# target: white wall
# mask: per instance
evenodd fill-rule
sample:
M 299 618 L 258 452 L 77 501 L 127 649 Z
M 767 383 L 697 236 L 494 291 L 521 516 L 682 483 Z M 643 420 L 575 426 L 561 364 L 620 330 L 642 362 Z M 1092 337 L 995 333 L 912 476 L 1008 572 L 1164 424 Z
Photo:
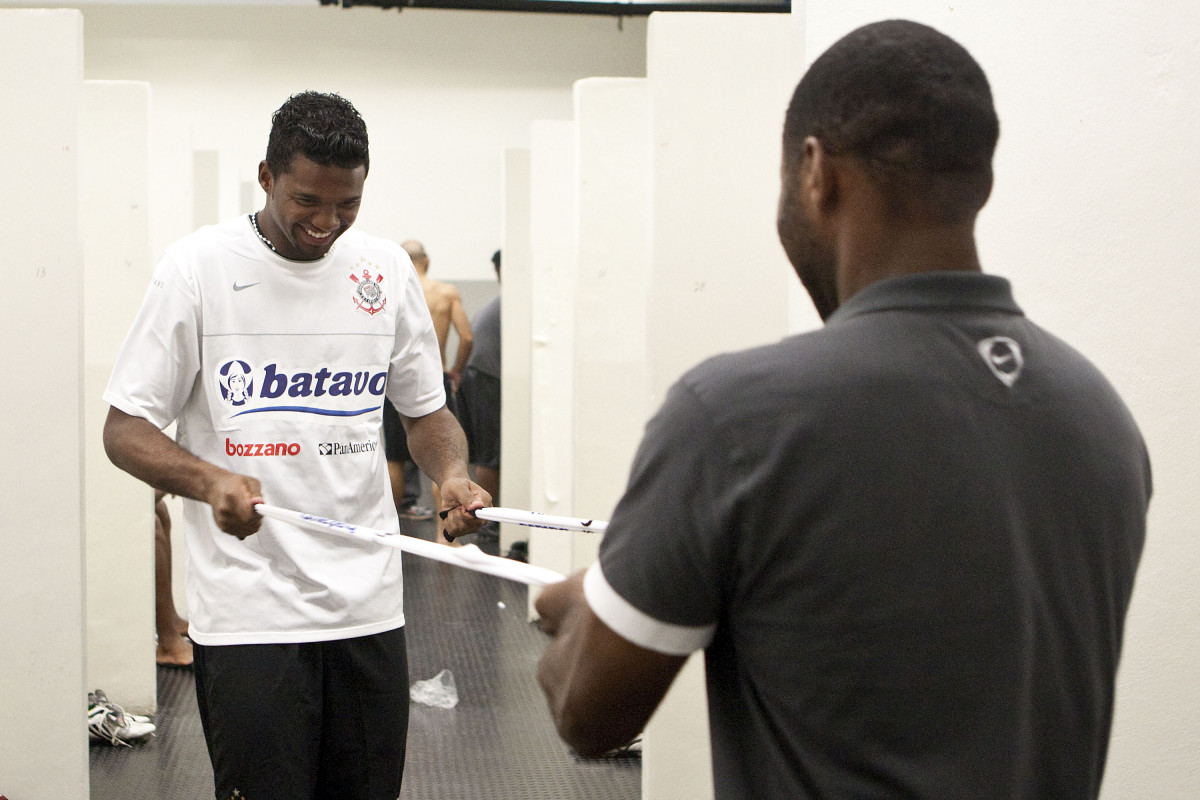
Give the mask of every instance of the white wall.
M 532 334 L 531 435 L 531 508 L 537 511 L 606 519 L 620 496 L 646 413 L 645 319 L 647 311 L 649 240 L 649 94 L 644 79 L 601 79 L 583 80 L 575 86 L 575 121 L 535 121 L 531 149 Z M 601 539 L 596 534 L 529 530 L 531 562 L 568 574 L 593 562 Z
M 775 340 L 787 333 L 787 289 L 795 280 L 775 233 L 782 119 L 800 68 L 792 21 L 785 15 L 665 14 L 652 17 L 648 40 L 648 73 L 652 90 L 654 134 L 653 273 L 652 290 L 654 312 L 647 327 L 651 342 L 651 379 L 657 407 L 664 391 L 688 368 L 714 353 L 745 348 Z
M 651 313 L 647 321 L 649 382 L 656 409 L 668 388 L 688 368 L 710 355 L 779 339 L 788 332 L 790 270 L 775 233 L 782 118 L 801 65 L 794 21 L 782 15 L 653 15 L 648 35 L 648 75 L 652 93 L 653 167 Z M 692 800 L 713 795 L 701 657 L 693 656 L 646 729 L 643 782 L 646 800 Z
M 1195 349 L 1200 340 L 1200 225 L 1200 156 L 1194 140 L 1200 121 L 1199 5 L 1183 0 L 1138 4 L 1108 0 L 1084 5 L 1015 0 L 1004 3 L 949 4 L 915 0 L 808 0 L 809 52 L 816 54 L 857 25 L 881 18 L 906 17 L 931 24 L 963 43 L 983 65 L 992 86 L 1001 123 L 995 190 L 980 219 L 978 232 L 984 269 L 1012 278 L 1017 299 L 1030 316 L 1082 350 L 1107 373 L 1130 405 L 1149 444 L 1155 477 L 1149 532 L 1129 617 L 1117 694 L 1116 717 L 1102 797 L 1106 800 L 1191 800 L 1200 781 L 1200 539 L 1194 533 L 1200 514 L 1200 426 L 1200 380 Z
M 574 336 L 576 269 L 576 191 L 575 123 L 571 121 L 534 121 L 531 138 L 531 339 L 530 510 L 553 514 L 570 514 L 573 509 L 573 458 Z M 571 535 L 531 527 L 529 531 L 529 562 L 569 575 L 575 568 Z M 537 593 L 530 591 L 531 605 Z
M 624 490 L 649 407 L 646 324 L 649 312 L 651 164 L 650 89 L 647 80 L 596 78 L 577 82 L 575 92 L 578 169 L 578 217 L 574 379 L 574 516 L 608 520 Z M 601 537 L 582 533 L 576 539 L 575 563 L 582 567 L 594 561 Z
M 6 390 L 0 394 L 0 432 L 6 464 L 0 491 L 2 555 L 0 559 L 0 695 L 0 791 L 15 799 L 82 800 L 88 793 L 83 621 L 85 596 L 82 526 L 81 307 L 82 276 L 77 193 L 78 128 L 82 70 L 82 24 L 76 11 L 0 11 L 0 73 L 9 77 L 0 84 L 4 122 L 0 124 L 0 168 L 7 189 L 0 193 L 0 213 L 8 232 L 1 269 L 4 281 L 0 307 L 6 335 L 0 338 Z
M 527 509 L 531 507 L 530 470 L 532 354 L 532 261 L 530 227 L 531 205 L 531 180 L 530 153 L 528 149 L 515 148 L 506 152 L 504 175 L 504 229 L 501 280 L 502 311 L 501 318 L 501 460 L 500 485 L 501 503 L 513 508 Z M 527 529 L 504 523 L 501 527 L 501 551 L 507 553 L 513 542 L 528 538 Z
M 153 491 L 149 487 L 112 465 L 103 450 L 102 430 L 109 406 L 101 398 L 127 326 L 139 307 L 151 273 L 147 214 L 149 113 L 150 91 L 148 83 L 87 81 L 84 85 L 80 138 L 79 185 L 83 235 L 84 377 L 83 391 L 87 559 L 88 687 L 101 687 L 114 700 L 133 712 L 152 713 L 156 705 Z
M 641 76 L 645 68 L 645 19 L 626 20 L 621 31 L 612 18 L 435 10 L 320 7 L 314 2 L 307 7 L 233 6 L 91 5 L 84 7 L 87 78 L 146 80 L 153 85 L 151 219 L 153 253 L 192 230 L 191 170 L 193 150 L 216 152 L 221 172 L 219 207 L 222 218 L 246 211 L 242 188 L 256 183 L 257 165 L 264 155 L 271 114 L 291 93 L 307 89 L 341 92 L 361 110 L 372 138 L 372 164 L 359 224 L 365 230 L 397 240 L 419 238 L 436 257 L 435 277 L 444 280 L 491 280 L 490 257 L 502 235 L 503 159 L 506 148 L 528 148 L 531 120 L 570 118 L 572 82 L 591 75 Z M 263 195 L 256 187 L 251 193 L 257 208 Z
M 218 223 L 221 219 L 220 153 L 216 150 L 194 150 L 192 154 L 192 172 L 191 176 L 192 196 L 192 210 L 191 229 Z M 263 204 L 259 202 L 244 211 L 256 210 Z M 258 200 L 264 200 L 263 194 L 251 196 Z M 239 186 L 239 199 L 243 189 Z

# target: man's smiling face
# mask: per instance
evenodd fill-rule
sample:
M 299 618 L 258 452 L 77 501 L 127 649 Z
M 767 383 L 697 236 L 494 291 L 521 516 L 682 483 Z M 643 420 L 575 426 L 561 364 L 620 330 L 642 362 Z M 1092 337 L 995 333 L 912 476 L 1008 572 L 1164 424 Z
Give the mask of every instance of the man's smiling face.
M 272 174 L 265 161 L 259 167 L 259 181 L 267 196 L 266 204 L 258 219 L 259 229 L 281 255 L 292 260 L 307 261 L 320 259 L 326 254 L 336 239 L 354 223 L 360 205 L 366 174 L 365 164 L 350 168 L 319 164 L 298 153 L 293 159 L 288 170 L 278 175 Z

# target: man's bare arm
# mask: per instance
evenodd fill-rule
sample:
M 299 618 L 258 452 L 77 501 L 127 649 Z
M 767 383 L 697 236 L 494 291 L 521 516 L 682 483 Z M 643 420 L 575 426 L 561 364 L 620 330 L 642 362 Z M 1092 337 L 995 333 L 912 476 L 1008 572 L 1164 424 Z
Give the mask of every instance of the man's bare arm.
M 450 511 L 445 520 L 445 530 L 450 539 L 477 531 L 484 523 L 469 512 L 491 504 L 491 497 L 486 491 L 469 479 L 467 464 L 468 451 L 464 434 L 457 420 L 444 405 L 433 413 L 420 417 L 412 418 L 400 415 L 406 430 L 409 450 L 414 461 L 441 490 L 441 507 L 438 511 Z
M 157 489 L 173 494 L 208 503 L 212 506 L 214 519 L 222 530 L 241 539 L 258 531 L 262 519 L 252 506 L 263 501 L 261 487 L 257 479 L 231 472 L 205 461 L 186 451 L 149 421 L 110 407 L 103 433 L 105 452 L 116 466 Z
M 462 372 L 465 368 L 473 347 L 473 334 L 468 317 L 457 290 L 453 290 L 453 294 L 451 306 L 451 320 L 458 337 L 458 344 L 455 362 L 449 371 L 456 391 L 460 380 Z
M 551 713 L 560 736 L 583 757 L 596 757 L 624 744 L 641 732 L 685 662 L 687 657 L 663 654 L 637 646 L 613 631 L 592 611 L 584 596 L 582 570 L 563 582 L 546 586 L 535 604 L 543 630 L 554 637 L 539 662 L 538 678 L 547 696 Z

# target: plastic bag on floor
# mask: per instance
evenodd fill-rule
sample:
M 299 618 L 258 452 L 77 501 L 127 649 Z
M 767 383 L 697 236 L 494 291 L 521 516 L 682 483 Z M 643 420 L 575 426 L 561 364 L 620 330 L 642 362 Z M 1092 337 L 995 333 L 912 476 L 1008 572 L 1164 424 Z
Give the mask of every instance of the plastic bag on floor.
M 449 669 L 444 669 L 435 676 L 426 680 L 418 681 L 410 687 L 410 699 L 415 702 L 426 705 L 443 708 L 452 708 L 456 706 L 459 699 L 454 677 Z

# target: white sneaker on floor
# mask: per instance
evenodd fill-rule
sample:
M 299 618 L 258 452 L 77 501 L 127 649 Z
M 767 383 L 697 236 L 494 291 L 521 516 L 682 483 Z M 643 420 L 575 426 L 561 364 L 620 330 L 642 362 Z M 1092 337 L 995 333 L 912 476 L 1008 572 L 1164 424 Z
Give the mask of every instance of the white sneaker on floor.
M 88 712 L 87 719 L 89 738 L 98 741 L 103 741 L 115 746 L 121 745 L 128 746 L 130 741 L 138 740 L 153 734 L 156 728 L 145 716 L 125 713 L 121 707 L 108 701 L 102 689 L 88 694 Z
M 135 714 L 126 711 L 121 707 L 111 703 L 102 689 L 96 689 L 93 693 L 89 693 L 89 708 L 94 701 L 106 705 L 111 706 L 122 714 L 128 719 L 138 722 L 145 723 L 149 723 L 152 719 L 148 716 Z

